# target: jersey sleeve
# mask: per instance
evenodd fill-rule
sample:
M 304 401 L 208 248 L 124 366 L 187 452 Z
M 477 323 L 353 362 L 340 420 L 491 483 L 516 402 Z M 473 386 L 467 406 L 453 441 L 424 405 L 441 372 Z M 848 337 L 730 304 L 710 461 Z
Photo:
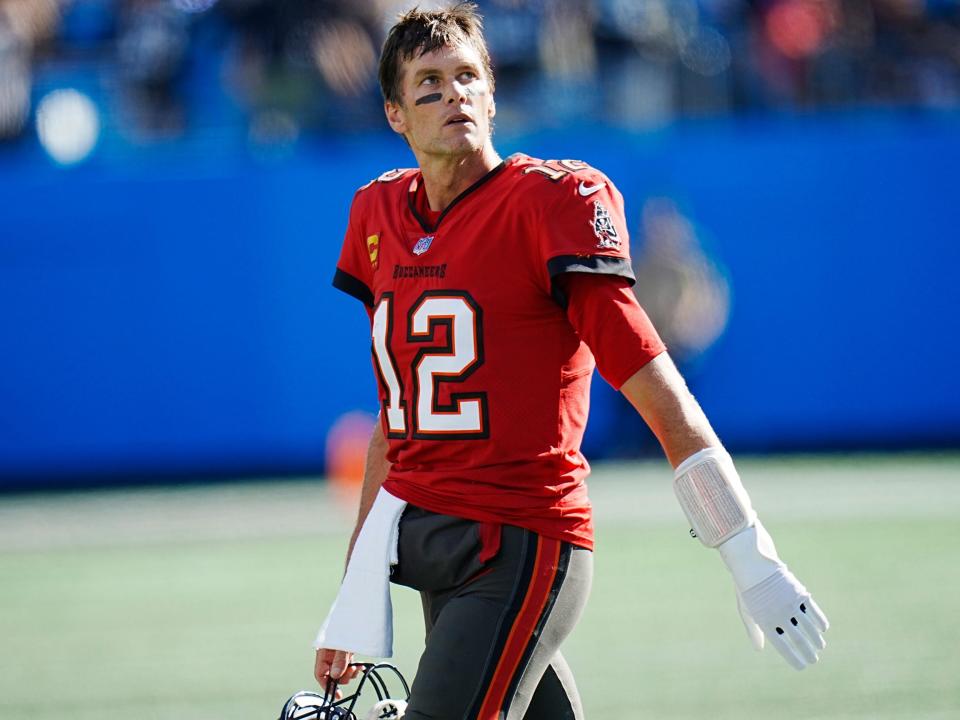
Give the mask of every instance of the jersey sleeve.
M 666 349 L 651 321 L 636 299 L 625 278 L 580 274 L 568 274 L 558 280 L 568 298 L 567 316 L 571 324 L 593 353 L 601 376 L 617 390 L 640 369 Z
M 358 299 L 371 309 L 374 303 L 373 284 L 373 272 L 378 261 L 379 247 L 379 239 L 375 234 L 367 237 L 363 231 L 360 190 L 354 197 L 349 216 L 348 225 L 333 280 L 334 287 Z
M 629 240 L 624 213 L 623 197 L 604 174 L 588 166 L 567 175 L 550 187 L 540 224 L 540 253 L 550 282 L 551 292 L 561 305 L 566 306 L 566 299 L 556 279 L 565 273 L 579 273 L 617 276 L 623 278 L 632 286 L 635 281 L 629 254 Z

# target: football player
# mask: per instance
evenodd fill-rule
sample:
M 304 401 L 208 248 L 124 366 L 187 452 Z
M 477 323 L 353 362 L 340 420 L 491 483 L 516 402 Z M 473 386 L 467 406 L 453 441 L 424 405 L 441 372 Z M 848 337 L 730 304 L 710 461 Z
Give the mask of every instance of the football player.
M 417 168 L 388 171 L 356 192 L 333 285 L 362 301 L 370 317 L 373 365 L 382 409 L 369 449 L 357 523 L 341 592 L 316 641 L 315 677 L 323 684 L 333 677 L 349 682 L 352 653 L 389 653 L 389 619 L 371 629 L 356 605 L 382 596 L 387 577 L 422 594 L 427 637 L 406 712 L 407 718 L 581 718 L 583 713 L 571 672 L 559 649 L 584 607 L 592 579 L 593 524 L 584 481 L 590 469 L 579 449 L 587 417 L 590 377 L 596 363 L 605 380 L 625 394 L 657 436 L 675 472 L 675 492 L 698 538 L 721 555 L 731 571 L 742 616 L 755 646 L 767 638 L 796 669 L 817 661 L 828 622 L 803 586 L 786 568 L 753 510 L 735 468 L 635 298 L 622 196 L 605 174 L 577 160 L 542 160 L 519 154 L 502 159 L 493 147 L 494 78 L 475 5 L 460 4 L 448 9 L 406 12 L 391 29 L 382 51 L 379 74 L 388 124 L 412 149 Z

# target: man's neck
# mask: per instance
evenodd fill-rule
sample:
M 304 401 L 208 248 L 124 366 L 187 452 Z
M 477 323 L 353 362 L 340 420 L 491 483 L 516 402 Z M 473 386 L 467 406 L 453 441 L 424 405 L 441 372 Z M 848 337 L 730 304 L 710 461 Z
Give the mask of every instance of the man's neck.
M 422 172 L 424 187 L 430 209 L 436 212 L 444 210 L 455 198 L 501 163 L 501 158 L 489 143 L 480 150 L 465 156 L 426 156 L 417 158 Z

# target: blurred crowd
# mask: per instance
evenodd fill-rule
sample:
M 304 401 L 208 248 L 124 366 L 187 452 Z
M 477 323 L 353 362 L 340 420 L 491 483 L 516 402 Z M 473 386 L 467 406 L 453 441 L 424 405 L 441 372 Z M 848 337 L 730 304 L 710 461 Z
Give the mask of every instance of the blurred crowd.
M 878 106 L 960 107 L 960 0 L 488 0 L 480 2 L 497 76 L 499 127 L 519 130 L 585 120 L 639 128 L 655 126 L 681 116 L 765 110 Z M 35 114 L 38 127 L 57 128 L 42 117 L 44 95 L 62 87 L 73 88 L 71 111 L 90 106 L 98 122 L 135 141 L 168 138 L 215 126 L 241 126 L 250 137 L 271 141 L 319 131 L 354 132 L 383 127 L 375 65 L 384 33 L 398 13 L 415 3 L 405 0 L 0 0 L 0 139 L 11 141 L 28 135 Z

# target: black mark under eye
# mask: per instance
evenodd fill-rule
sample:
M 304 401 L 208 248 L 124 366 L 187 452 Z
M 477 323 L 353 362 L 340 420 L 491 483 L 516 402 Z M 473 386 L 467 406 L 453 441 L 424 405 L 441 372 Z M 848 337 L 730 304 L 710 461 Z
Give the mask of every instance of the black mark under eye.
M 432 93 L 419 98 L 415 101 L 415 105 L 420 105 L 432 103 L 440 101 L 442 99 L 442 95 L 439 93 Z

